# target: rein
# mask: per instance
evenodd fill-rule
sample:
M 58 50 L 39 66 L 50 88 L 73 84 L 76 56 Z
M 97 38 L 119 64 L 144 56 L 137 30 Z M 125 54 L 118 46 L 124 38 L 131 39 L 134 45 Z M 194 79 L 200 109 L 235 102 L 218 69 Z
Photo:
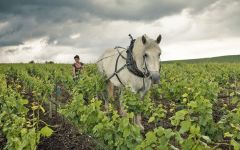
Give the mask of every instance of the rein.
M 115 72 L 106 80 L 109 81 L 112 77 L 116 76 L 119 82 L 124 86 L 124 85 L 121 80 L 119 76 L 118 77 L 118 73 L 124 69 L 126 67 L 130 72 L 139 77 L 143 78 L 143 86 L 140 90 L 144 90 L 145 88 L 145 81 L 144 79 L 147 77 L 149 77 L 150 73 L 147 67 L 146 59 L 144 56 L 144 66 L 143 70 L 145 71 L 140 71 L 142 70 L 138 69 L 136 62 L 133 57 L 133 50 L 134 44 L 136 40 L 137 39 L 133 39 L 133 38 L 129 33 L 130 40 L 131 38 L 130 47 L 129 45 L 128 49 L 121 47 L 118 46 L 114 48 L 118 51 L 119 54 L 116 60 L 115 67 Z M 126 60 L 126 64 L 121 67 L 122 68 L 117 69 L 118 67 L 118 62 L 120 57 L 121 57 Z M 127 58 L 125 58 L 122 54 L 123 51 L 120 52 L 118 49 L 118 48 L 122 48 L 127 50 Z

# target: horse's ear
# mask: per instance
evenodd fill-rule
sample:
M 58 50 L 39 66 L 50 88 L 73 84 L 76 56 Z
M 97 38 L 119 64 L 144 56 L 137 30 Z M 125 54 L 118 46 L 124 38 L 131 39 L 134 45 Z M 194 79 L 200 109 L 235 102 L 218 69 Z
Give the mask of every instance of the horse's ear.
M 162 38 L 161 34 L 160 33 L 156 40 L 157 43 L 159 44 L 160 43 Z
M 142 43 L 145 44 L 146 44 L 147 41 L 145 36 L 143 34 L 142 39 Z

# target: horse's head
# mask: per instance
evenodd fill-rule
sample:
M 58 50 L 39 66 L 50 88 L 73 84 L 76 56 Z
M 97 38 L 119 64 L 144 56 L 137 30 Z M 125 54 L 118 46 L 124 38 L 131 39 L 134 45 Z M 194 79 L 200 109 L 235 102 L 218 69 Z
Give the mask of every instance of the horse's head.
M 135 43 L 133 51 L 133 55 L 137 64 L 138 68 L 142 70 L 143 71 L 147 71 L 150 73 L 149 77 L 152 81 L 152 83 L 156 84 L 160 82 L 160 60 L 161 50 L 159 46 L 159 44 L 161 41 L 161 35 L 160 35 L 154 40 L 150 38 L 149 39 L 146 35 L 142 35 L 144 36 L 137 38 L 137 39 Z

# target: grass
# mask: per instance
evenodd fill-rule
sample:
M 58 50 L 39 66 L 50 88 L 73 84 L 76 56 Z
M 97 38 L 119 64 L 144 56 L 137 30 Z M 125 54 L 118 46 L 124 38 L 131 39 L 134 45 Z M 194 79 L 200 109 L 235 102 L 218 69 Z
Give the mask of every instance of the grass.
M 163 62 L 166 63 L 175 63 L 179 62 L 188 63 L 206 63 L 210 62 L 221 63 L 240 63 L 240 55 L 229 55 L 227 56 L 221 56 L 217 57 L 205 58 L 196 59 L 182 60 L 165 61 Z

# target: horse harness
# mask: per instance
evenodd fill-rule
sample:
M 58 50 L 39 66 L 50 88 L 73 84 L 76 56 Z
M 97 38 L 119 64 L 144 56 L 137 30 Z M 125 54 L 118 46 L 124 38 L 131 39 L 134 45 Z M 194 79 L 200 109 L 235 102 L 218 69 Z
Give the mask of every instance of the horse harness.
M 138 68 L 136 62 L 133 57 L 133 50 L 134 44 L 136 40 L 137 39 L 133 39 L 133 38 L 129 33 L 129 36 L 131 40 L 130 45 L 127 49 L 122 47 L 120 47 L 118 46 L 114 48 L 118 51 L 118 56 L 116 60 L 115 67 L 115 72 L 106 80 L 109 81 L 112 77 L 116 76 L 116 77 L 120 83 L 124 86 L 124 85 L 121 80 L 118 74 L 121 70 L 122 71 L 126 66 L 128 70 L 135 75 L 142 78 L 143 80 L 143 86 L 140 90 L 140 91 L 145 89 L 145 78 L 149 77 L 150 73 L 147 67 L 145 55 L 144 57 L 143 55 L 144 59 L 144 71 L 142 71 L 139 69 Z M 126 64 L 122 66 L 122 67 L 118 69 L 118 62 L 120 57 L 121 57 L 126 60 Z M 127 54 L 127 58 L 122 55 L 123 50 L 121 52 L 117 49 L 120 48 L 126 49 Z

